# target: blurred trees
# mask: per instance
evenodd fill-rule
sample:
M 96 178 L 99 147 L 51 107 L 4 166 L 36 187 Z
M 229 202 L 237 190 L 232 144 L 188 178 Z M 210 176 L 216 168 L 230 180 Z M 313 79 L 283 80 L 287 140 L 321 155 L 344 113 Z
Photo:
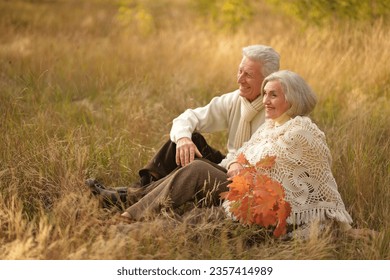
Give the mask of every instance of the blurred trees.
M 143 35 L 147 35 L 152 33 L 155 29 L 155 21 L 152 13 L 150 7 L 142 1 L 132 0 L 121 0 L 117 3 L 119 3 L 119 8 L 118 12 L 117 19 L 123 26 L 128 28 L 132 27 Z
M 122 25 L 127 27 L 144 35 L 149 35 L 162 28 L 166 27 L 167 22 L 173 22 L 166 19 L 177 18 L 176 24 L 204 25 L 208 28 L 212 28 L 216 30 L 223 31 L 234 32 L 244 24 L 250 22 L 256 14 L 260 14 L 259 7 L 266 5 L 273 7 L 279 12 L 296 19 L 307 25 L 325 25 L 330 23 L 353 22 L 371 22 L 381 19 L 385 21 L 390 18 L 390 1 L 386 0 L 185 0 L 161 0 L 157 1 L 151 0 L 118 0 L 119 9 L 117 19 Z M 192 14 L 191 18 L 193 22 L 188 22 L 189 19 L 181 15 L 188 15 Z
M 194 9 L 204 17 L 208 18 L 220 28 L 230 31 L 234 31 L 242 24 L 247 21 L 251 19 L 254 13 L 254 9 L 251 4 L 252 1 L 248 0 L 192 0 L 192 5 Z
M 186 11 L 186 14 L 191 13 L 197 15 L 191 19 L 197 18 L 197 22 L 192 22 L 193 25 L 196 24 L 206 23 L 210 27 L 221 30 L 230 31 L 235 31 L 245 22 L 251 19 L 255 9 L 251 5 L 252 0 L 189 0 L 185 1 L 169 0 L 161 0 L 157 1 L 151 0 L 119 0 L 118 21 L 123 25 L 134 29 L 145 35 L 149 34 L 163 26 L 165 21 L 164 18 L 174 17 L 178 17 L 177 24 L 183 24 L 187 19 L 179 16 L 180 12 Z
M 287 14 L 292 16 L 308 24 L 313 24 L 321 25 L 336 21 L 374 21 L 378 19 L 383 19 L 388 20 L 390 16 L 390 1 L 386 0 L 265 0 L 266 2 L 276 6 L 282 10 Z

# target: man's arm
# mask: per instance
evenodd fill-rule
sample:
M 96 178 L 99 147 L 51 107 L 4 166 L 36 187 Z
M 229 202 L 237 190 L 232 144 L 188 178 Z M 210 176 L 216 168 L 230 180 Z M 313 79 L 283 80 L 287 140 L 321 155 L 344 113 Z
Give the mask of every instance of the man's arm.
M 188 109 L 183 113 L 173 120 L 173 124 L 171 129 L 170 136 L 171 140 L 177 144 L 176 155 L 176 164 L 184 166 L 191 162 L 196 157 L 200 157 L 202 156 L 191 139 L 193 131 L 204 132 L 214 132 L 223 130 L 228 128 L 230 112 L 232 104 L 236 99 L 234 93 L 229 93 L 221 96 L 215 97 L 212 99 L 210 103 L 205 106 L 194 109 Z

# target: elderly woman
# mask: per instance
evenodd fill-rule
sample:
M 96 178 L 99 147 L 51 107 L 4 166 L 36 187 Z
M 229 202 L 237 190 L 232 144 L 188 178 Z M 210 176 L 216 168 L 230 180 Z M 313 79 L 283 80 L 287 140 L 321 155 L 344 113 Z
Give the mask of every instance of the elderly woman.
M 303 79 L 294 72 L 283 70 L 270 75 L 265 78 L 261 88 L 267 121 L 260 127 L 247 143 L 237 151 L 237 155 L 242 153 L 252 165 L 267 156 L 276 156 L 275 166 L 269 170 L 264 170 L 269 177 L 281 183 L 286 195 L 286 200 L 290 203 L 292 210 L 287 222 L 299 226 L 301 234 L 307 236 L 310 224 L 318 221 L 322 227 L 334 220 L 345 230 L 349 229 L 352 220 L 345 207 L 337 188 L 336 182 L 331 171 L 331 156 L 326 142 L 324 133 L 315 125 L 307 115 L 314 109 L 317 101 L 315 94 Z M 242 168 L 241 164 L 236 163 L 236 156 L 232 156 L 226 160 L 231 175 L 235 173 Z
M 303 79 L 294 72 L 283 70 L 274 73 L 265 78 L 261 88 L 266 121 L 238 151 L 226 159 L 228 170 L 205 160 L 196 160 L 190 164 L 173 172 L 167 177 L 151 185 L 148 194 L 125 211 L 121 216 L 136 220 L 144 218 L 164 207 L 174 208 L 190 201 L 201 201 L 208 205 L 220 203 L 219 193 L 227 191 L 230 177 L 235 175 L 243 166 L 236 161 L 239 154 L 243 154 L 250 163 L 254 164 L 266 156 L 276 156 L 275 165 L 267 171 L 269 176 L 280 183 L 285 190 L 286 200 L 291 204 L 291 213 L 287 220 L 290 225 L 298 226 L 302 234 L 307 236 L 311 224 L 319 222 L 322 226 L 334 221 L 344 229 L 349 229 L 352 219 L 346 210 L 331 171 L 331 156 L 325 140 L 325 135 L 307 116 L 315 107 L 317 100 L 315 94 Z

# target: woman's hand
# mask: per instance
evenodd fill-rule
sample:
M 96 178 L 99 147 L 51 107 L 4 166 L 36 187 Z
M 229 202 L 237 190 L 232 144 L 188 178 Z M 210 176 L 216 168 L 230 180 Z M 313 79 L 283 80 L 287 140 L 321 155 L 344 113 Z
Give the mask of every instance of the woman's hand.
M 192 162 L 195 158 L 195 156 L 198 157 L 202 157 L 202 155 L 196 146 L 191 139 L 187 137 L 183 137 L 178 140 L 176 144 L 176 164 L 179 165 L 183 166 L 183 167 Z
M 232 163 L 229 167 L 227 174 L 228 178 L 230 179 L 239 173 L 240 170 L 244 168 L 243 167 L 240 163 L 234 162 L 236 163 Z

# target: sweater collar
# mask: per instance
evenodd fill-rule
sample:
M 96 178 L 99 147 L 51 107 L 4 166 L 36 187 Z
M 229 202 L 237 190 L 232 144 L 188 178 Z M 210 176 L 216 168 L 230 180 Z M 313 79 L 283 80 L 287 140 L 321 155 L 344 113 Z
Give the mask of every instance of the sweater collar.
M 284 113 L 280 116 L 278 117 L 273 120 L 275 124 L 276 127 L 277 125 L 277 127 L 282 125 L 287 122 L 287 121 L 291 119 L 291 118 L 286 112 Z

